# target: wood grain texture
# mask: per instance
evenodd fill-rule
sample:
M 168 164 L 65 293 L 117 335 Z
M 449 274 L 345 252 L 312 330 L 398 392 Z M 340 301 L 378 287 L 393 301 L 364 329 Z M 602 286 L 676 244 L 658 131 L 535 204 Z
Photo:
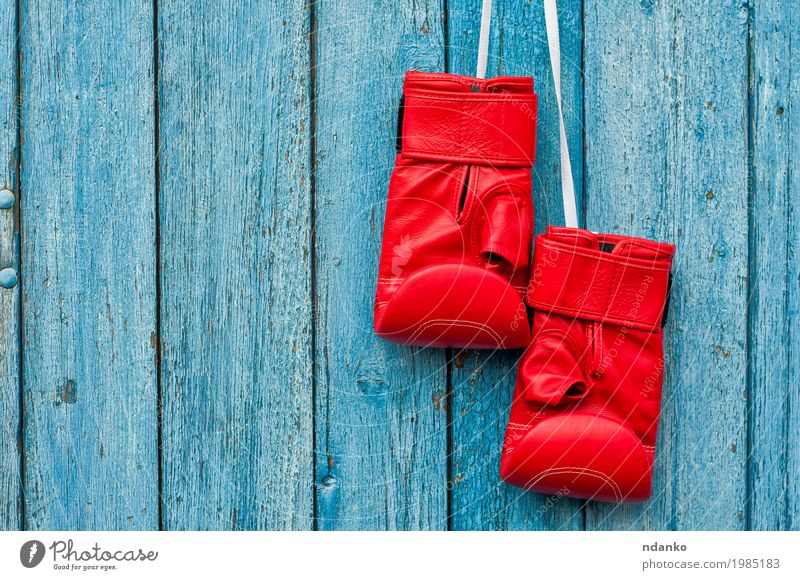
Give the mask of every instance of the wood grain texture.
M 19 430 L 20 421 L 19 396 L 20 382 L 19 363 L 19 284 L 11 288 L 0 288 L 0 530 L 17 530 L 22 526 Z M 4 0 L 0 4 L 0 189 L 9 190 L 18 201 L 18 167 L 17 144 L 18 129 L 17 88 L 17 49 L 16 2 Z M 0 208 L 0 269 L 13 268 L 19 277 L 19 244 L 17 208 L 16 202 L 12 207 Z
M 420 350 L 380 341 L 372 331 L 372 308 L 403 74 L 408 68 L 474 74 L 481 0 L 378 0 L 367 7 L 354 1 L 119 0 L 0 0 L 0 185 L 16 193 L 18 209 L 0 209 L 0 267 L 16 267 L 20 284 L 0 291 L 0 529 L 245 529 L 800 529 L 800 288 L 798 194 L 800 190 L 799 69 L 800 23 L 796 8 L 780 1 L 559 1 L 564 101 L 580 213 L 591 230 L 646 236 L 678 244 L 666 347 L 666 374 L 653 500 L 635 507 L 587 503 L 523 492 L 499 481 L 499 458 L 520 352 Z M 558 128 L 541 1 L 495 0 L 488 74 L 534 75 L 540 102 L 534 197 L 537 230 L 563 222 L 559 184 Z
M 224 1 L 162 2 L 159 6 L 160 199 L 163 438 L 163 516 L 166 529 L 309 529 L 313 522 L 312 344 L 310 146 L 310 51 L 308 6 L 301 0 L 283 3 Z
M 800 211 L 798 207 L 800 182 L 800 71 L 791 47 L 800 47 L 800 15 L 795 8 L 779 2 L 761 2 L 754 5 L 753 32 L 752 162 L 751 233 L 750 376 L 749 525 L 753 530 L 800 529 L 800 421 L 796 411 L 800 405 L 800 330 L 797 323 L 800 318 L 800 267 L 797 260 L 800 247 Z
M 447 524 L 447 492 L 446 363 L 443 349 L 420 350 L 378 340 L 372 328 L 372 312 L 388 184 L 394 160 L 397 110 L 405 69 L 444 70 L 444 37 L 441 1 L 381 0 L 362 10 L 351 3 L 327 0 L 315 2 L 315 97 L 316 157 L 315 180 L 316 362 L 316 467 L 318 528 L 323 529 L 444 529 Z
M 452 528 L 460 529 L 579 529 L 582 524 L 581 502 L 525 492 L 504 484 L 499 478 L 499 463 L 504 433 L 515 385 L 516 367 L 521 351 L 466 351 L 455 353 L 452 370 Z M 532 75 L 539 98 L 539 116 L 533 198 L 537 228 L 540 232 L 547 223 L 564 224 L 560 182 L 558 114 L 553 87 L 542 3 L 523 0 L 494 2 L 488 75 Z M 579 209 L 582 183 L 582 160 L 581 1 L 559 2 L 562 52 L 562 89 Z M 480 24 L 481 2 L 477 0 L 451 0 L 448 4 L 449 28 L 448 57 L 450 72 L 474 75 Z
M 591 230 L 644 236 L 677 244 L 669 322 L 666 329 L 666 369 L 653 498 L 641 506 L 588 505 L 586 527 L 622 529 L 742 529 L 746 524 L 746 400 L 748 219 L 747 215 L 748 13 L 746 3 L 699 1 L 608 3 L 591 0 L 585 6 L 586 224 Z
M 156 317 L 153 90 L 154 86 L 152 5 L 144 0 L 111 0 L 88 3 L 38 0 L 21 2 L 22 122 L 23 134 L 21 179 L 23 227 L 24 395 L 25 524 L 32 529 L 144 529 L 158 526 L 158 488 L 155 341 Z

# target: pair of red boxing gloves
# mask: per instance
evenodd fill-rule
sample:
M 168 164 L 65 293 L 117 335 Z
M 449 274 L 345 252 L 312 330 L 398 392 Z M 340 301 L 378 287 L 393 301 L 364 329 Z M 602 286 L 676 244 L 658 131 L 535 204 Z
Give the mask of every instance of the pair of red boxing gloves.
M 397 158 L 389 189 L 374 315 L 375 332 L 384 339 L 411 345 L 468 348 L 524 348 L 500 464 L 501 477 L 511 484 L 541 492 L 610 501 L 642 501 L 650 497 L 664 364 L 662 341 L 674 246 L 645 239 L 553 226 L 537 237 L 530 260 L 533 222 L 531 167 L 534 161 L 538 100 L 530 77 L 499 77 L 491 79 L 408 71 L 399 116 Z

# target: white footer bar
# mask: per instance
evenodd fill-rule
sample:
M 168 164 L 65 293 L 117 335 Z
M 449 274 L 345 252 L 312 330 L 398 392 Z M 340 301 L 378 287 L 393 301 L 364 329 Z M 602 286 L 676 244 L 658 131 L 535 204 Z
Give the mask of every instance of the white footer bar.
M 582 573 L 588 577 L 641 578 L 666 578 L 681 573 L 698 578 L 800 578 L 800 532 L 342 532 L 0 532 L 0 578 L 70 577 L 75 578 L 184 578 L 193 573 L 199 578 L 339 578 L 358 579 L 473 578 L 480 577 L 513 580 L 541 578 L 573 578 Z

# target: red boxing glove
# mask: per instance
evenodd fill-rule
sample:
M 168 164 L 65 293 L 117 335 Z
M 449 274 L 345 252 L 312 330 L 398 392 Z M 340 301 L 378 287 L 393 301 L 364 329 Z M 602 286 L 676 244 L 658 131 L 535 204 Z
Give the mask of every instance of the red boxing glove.
M 537 237 L 527 301 L 534 309 L 534 339 L 520 362 L 515 395 L 506 432 L 500 470 L 502 478 L 509 483 L 544 493 L 559 493 L 573 497 L 611 501 L 643 501 L 651 496 L 653 462 L 659 416 L 663 371 L 663 321 L 666 311 L 674 246 L 639 238 L 591 233 L 581 229 L 549 227 L 546 234 Z
M 399 152 L 389 188 L 374 314 L 375 332 L 384 339 L 413 345 L 485 348 L 526 347 L 530 339 L 527 316 L 522 296 L 529 277 L 529 259 L 533 214 L 531 195 L 531 167 L 534 161 L 537 102 L 531 77 L 499 77 L 487 80 L 455 75 L 408 71 L 406 76 L 398 130 Z

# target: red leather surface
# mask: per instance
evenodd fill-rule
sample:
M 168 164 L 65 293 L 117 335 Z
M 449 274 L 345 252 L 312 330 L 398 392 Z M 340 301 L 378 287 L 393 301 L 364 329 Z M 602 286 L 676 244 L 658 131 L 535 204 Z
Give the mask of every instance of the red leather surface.
M 540 289 L 547 288 L 546 302 L 555 306 L 534 311 L 533 340 L 520 362 L 514 401 L 506 433 L 501 463 L 501 477 L 511 484 L 541 492 L 608 501 L 641 501 L 650 497 L 663 374 L 663 332 L 659 325 L 666 298 L 666 281 L 655 283 L 651 279 L 666 276 L 671 266 L 675 247 L 645 239 L 593 234 L 585 230 L 552 227 L 537 240 L 528 296 L 535 305 Z M 625 313 L 621 306 L 650 314 L 644 329 L 636 327 L 642 318 Z M 633 324 L 616 320 L 621 311 Z M 563 304 L 574 307 L 567 316 L 562 311 Z M 638 292 L 634 301 L 630 298 L 632 287 Z M 565 297 L 552 290 L 561 287 Z M 549 258 L 540 254 L 553 250 Z M 588 298 L 589 290 L 598 293 Z
M 463 347 L 478 348 L 504 348 L 508 345 L 520 346 L 530 342 L 527 315 L 518 292 L 501 276 L 484 268 L 455 264 L 430 267 L 411 276 L 399 287 L 381 314 L 380 335 L 390 340 L 397 336 L 406 344 L 429 346 L 448 346 L 457 340 Z M 416 316 L 417 311 L 427 315 L 422 321 Z M 408 305 L 413 305 L 414 313 L 408 313 Z M 409 319 L 413 324 L 409 328 Z
M 531 279 L 526 297 L 528 304 L 537 309 L 600 322 L 609 322 L 642 329 L 658 329 L 663 316 L 663 301 L 668 289 L 672 250 L 666 249 L 663 244 L 638 238 L 624 238 L 612 235 L 593 235 L 594 239 L 586 239 L 567 228 L 550 226 L 548 234 L 537 237 Z M 595 248 L 602 244 L 615 247 L 611 254 Z M 554 238 L 558 236 L 575 237 L 568 244 Z M 547 275 L 551 270 L 559 272 L 559 276 Z M 647 296 L 657 297 L 648 301 Z
M 375 333 L 388 340 L 415 345 L 485 348 L 511 348 L 528 346 L 530 336 L 523 296 L 529 277 L 529 258 L 533 217 L 531 194 L 531 150 L 535 133 L 535 116 L 522 127 L 509 116 L 508 105 L 511 97 L 535 103 L 532 78 L 503 77 L 485 80 L 446 74 L 411 72 L 407 74 L 404 89 L 406 100 L 402 138 L 403 149 L 397 157 L 389 188 L 374 314 Z M 493 149 L 501 140 L 490 140 L 487 123 L 464 122 L 478 95 L 483 118 L 497 124 L 494 133 L 518 136 Z M 428 155 L 442 159 L 423 159 L 406 151 L 409 146 L 423 147 L 414 137 L 416 126 L 419 134 L 435 134 L 424 127 L 435 127 L 440 140 L 427 146 Z M 449 104 L 443 109 L 408 105 L 421 95 L 440 96 Z M 523 150 L 528 159 L 514 161 L 502 151 L 511 142 L 514 156 Z M 481 157 L 487 148 L 494 152 L 492 160 Z M 447 133 L 450 123 L 459 125 Z M 466 103 L 460 108 L 451 103 Z M 437 147 L 447 150 L 436 154 Z
M 533 166 L 535 151 L 537 97 L 533 92 L 533 79 L 501 77 L 486 81 L 451 75 L 441 83 L 449 85 L 444 91 L 441 86 L 432 89 L 430 74 L 421 79 L 421 73 L 409 72 L 404 89 L 405 100 L 402 139 L 404 155 L 420 159 L 511 166 Z M 472 87 L 481 88 L 476 93 Z

